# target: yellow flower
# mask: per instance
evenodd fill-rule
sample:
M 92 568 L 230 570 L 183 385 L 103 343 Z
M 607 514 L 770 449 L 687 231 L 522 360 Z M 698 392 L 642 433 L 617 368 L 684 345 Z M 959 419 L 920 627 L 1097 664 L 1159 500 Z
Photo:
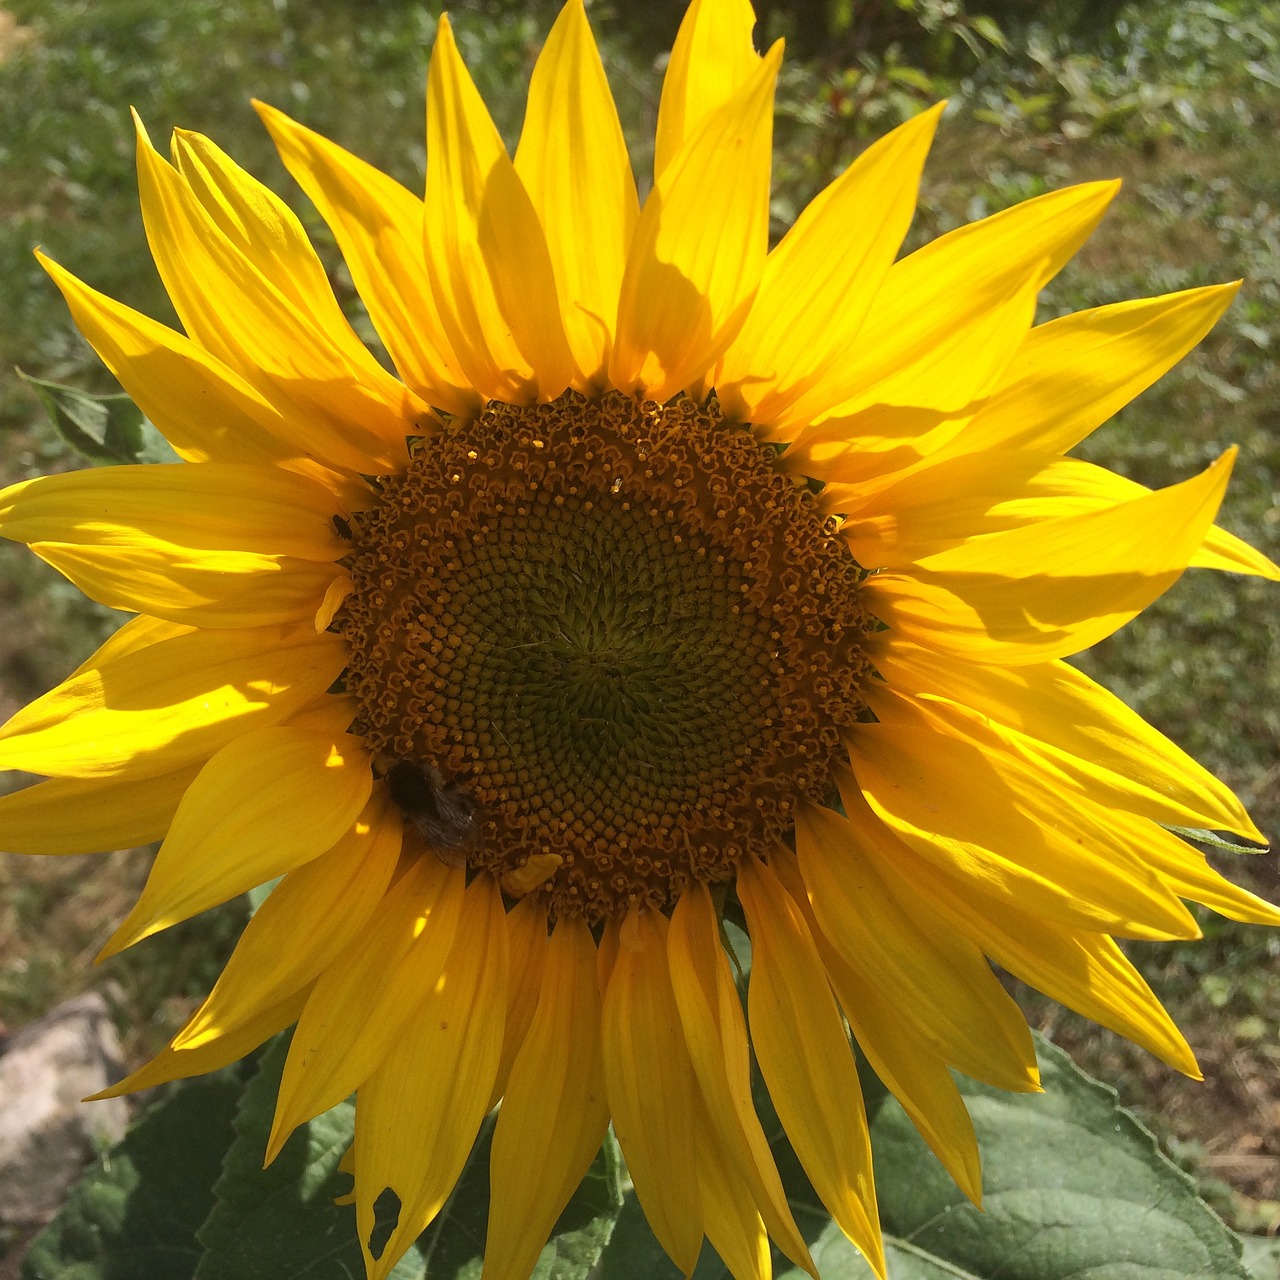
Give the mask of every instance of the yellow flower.
M 969 1197 L 980 1196 L 978 1149 L 949 1067 L 1011 1091 L 1038 1088 L 1031 1035 L 986 958 L 1194 1075 L 1192 1052 L 1112 938 L 1194 938 L 1187 898 L 1239 920 L 1280 923 L 1280 911 L 1224 881 L 1170 826 L 1259 834 L 1229 790 L 1063 659 L 1112 633 L 1194 565 L 1279 577 L 1276 566 L 1212 524 L 1234 455 L 1159 493 L 1064 454 L 1194 345 L 1231 301 L 1232 284 L 1098 308 L 1032 328 L 1035 296 L 1101 219 L 1115 183 L 1075 185 L 957 230 L 895 263 L 940 108 L 924 112 L 870 148 L 767 250 L 772 102 L 781 49 L 755 53 L 747 0 L 694 0 L 662 86 L 653 188 L 642 204 L 581 0 L 568 0 L 537 62 L 515 160 L 507 155 L 442 19 L 429 71 L 425 200 L 268 106 L 258 108 L 289 169 L 329 222 L 398 378 L 355 338 L 295 215 L 202 136 L 177 132 L 169 164 L 139 131 L 139 178 L 148 240 L 187 337 L 110 300 L 43 258 L 85 336 L 185 461 L 42 477 L 0 493 L 0 534 L 25 542 L 98 601 L 138 614 L 68 679 L 0 729 L 0 765 L 49 779 L 0 802 L 0 846 L 38 854 L 163 842 L 140 900 L 104 950 L 109 954 L 278 876 L 211 995 L 169 1047 L 120 1086 L 130 1090 L 220 1067 L 296 1020 L 269 1155 L 300 1125 L 356 1091 L 353 1197 L 370 1276 L 383 1278 L 448 1197 L 483 1119 L 498 1100 L 485 1278 L 524 1277 L 612 1122 L 654 1233 L 686 1273 L 707 1236 L 736 1277 L 768 1276 L 769 1242 L 812 1271 L 750 1098 L 751 1050 L 801 1162 L 835 1221 L 883 1272 L 868 1139 L 848 1032 Z M 745 1016 L 722 941 L 721 916 L 740 907 L 754 950 Z M 381 1257 L 368 1253 L 374 1201 L 389 1186 L 402 1207 Z

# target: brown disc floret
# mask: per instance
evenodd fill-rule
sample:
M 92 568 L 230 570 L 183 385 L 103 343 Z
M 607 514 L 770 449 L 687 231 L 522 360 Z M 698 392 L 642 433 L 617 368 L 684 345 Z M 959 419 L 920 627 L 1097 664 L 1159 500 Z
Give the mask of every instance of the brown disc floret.
M 377 508 L 351 516 L 353 589 L 336 621 L 352 647 L 346 686 L 361 704 L 355 727 L 380 761 L 420 761 L 475 798 L 479 819 L 467 863 L 508 878 L 531 859 L 551 871 L 539 888 L 552 915 L 579 915 L 594 923 L 638 903 L 667 908 L 692 881 L 713 884 L 731 879 L 740 858 L 762 856 L 791 829 L 798 800 L 825 797 L 841 733 L 862 712 L 863 642 L 871 623 L 858 595 L 862 573 L 810 492 L 777 466 L 775 450 L 720 419 L 717 409 L 683 398 L 661 406 L 613 393 L 592 401 L 568 392 L 551 404 L 519 407 L 496 403 L 417 442 L 406 474 L 382 479 Z

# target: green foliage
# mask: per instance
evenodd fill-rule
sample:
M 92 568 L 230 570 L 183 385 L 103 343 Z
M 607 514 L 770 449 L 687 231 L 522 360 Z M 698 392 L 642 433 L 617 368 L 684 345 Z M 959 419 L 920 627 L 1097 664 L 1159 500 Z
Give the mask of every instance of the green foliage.
M 170 1090 L 139 1119 L 122 1142 L 102 1157 L 74 1188 L 57 1218 L 32 1245 L 22 1265 L 23 1280 L 169 1280 L 192 1275 L 200 1253 L 194 1234 L 214 1205 L 213 1185 L 228 1141 L 241 1087 L 234 1068 Z
M 1280 87 L 1280 4 L 1190 0 L 1177 5 L 1130 4 L 1109 6 L 1110 12 L 1093 12 L 1089 23 L 1036 7 L 1008 15 L 1010 41 L 1019 54 L 1008 63 L 980 67 L 975 75 L 978 118 L 1006 127 L 1056 131 L 1068 138 L 1103 137 L 1143 146 L 1171 138 L 1186 140 L 1221 132 L 1220 112 L 1234 115 L 1231 132 L 1256 124 L 1256 109 L 1248 97 Z
M 22 1280 L 250 1280 L 346 1280 L 364 1270 L 352 1206 L 334 1204 L 350 1190 L 351 1179 L 337 1168 L 354 1135 L 354 1103 L 347 1101 L 297 1130 L 269 1169 L 261 1164 L 289 1040 L 285 1034 L 264 1050 L 246 1086 L 235 1069 L 167 1088 L 165 1095 L 74 1189 L 64 1209 L 29 1250 Z M 392 1272 L 392 1280 L 444 1279 L 478 1277 L 487 1217 L 490 1120 L 485 1125 L 455 1191 L 438 1217 Z M 610 1136 L 562 1216 L 534 1274 L 546 1280 L 585 1280 L 601 1260 L 623 1203 L 622 1168 L 616 1145 Z M 385 1239 L 396 1221 L 393 1195 L 379 1201 L 374 1240 Z
M 1152 1276 L 1244 1280 L 1239 1243 L 1196 1195 L 1191 1181 L 1160 1152 L 1151 1134 L 1117 1105 L 1114 1092 L 1082 1074 L 1062 1052 L 1041 1041 L 1038 1048 L 1045 1094 L 1014 1096 L 966 1081 L 963 1089 L 984 1156 L 984 1214 L 965 1202 L 935 1164 L 921 1161 L 925 1146 L 896 1104 L 882 1108 L 873 1127 L 873 1143 L 885 1190 L 881 1208 L 887 1227 L 918 1263 L 928 1257 L 934 1268 L 916 1271 L 921 1277 L 955 1275 L 947 1266 L 978 1275 L 998 1274 L 1011 1280 L 1056 1280 L 1064 1277 L 1134 1280 Z
M 1145 1280 L 1150 1276 L 1247 1280 L 1237 1240 L 1196 1196 L 1189 1179 L 1160 1153 L 1151 1135 L 1116 1103 L 1114 1093 L 1081 1073 L 1063 1053 L 1042 1041 L 1038 1047 L 1046 1093 L 1014 1096 L 960 1079 L 984 1155 L 985 1214 L 964 1200 L 899 1107 L 870 1076 L 866 1079 L 879 1198 L 892 1280 L 930 1280 L 959 1275 L 999 1275 L 1010 1280 Z M 350 1185 L 337 1164 L 353 1138 L 354 1106 L 346 1102 L 297 1131 L 269 1170 L 260 1166 L 288 1041 L 282 1036 L 262 1055 L 257 1072 L 242 1093 L 233 1072 L 175 1087 L 75 1189 L 66 1208 L 31 1249 L 24 1280 L 169 1280 L 181 1274 L 204 1280 L 347 1280 L 362 1269 L 351 1207 L 332 1204 Z M 611 1137 L 564 1213 L 533 1274 L 539 1280 L 676 1280 L 679 1274 L 657 1245 L 625 1178 Z M 474 1280 L 479 1274 L 487 1212 L 488 1124 L 445 1210 L 393 1271 L 394 1280 Z M 825 1280 L 867 1280 L 871 1269 L 831 1222 L 785 1140 L 762 1085 L 756 1097 L 794 1214 Z M 694 1280 L 727 1280 L 728 1271 L 706 1247 Z M 801 1280 L 803 1273 L 777 1255 L 779 1280 Z M 389 1230 L 396 1207 L 379 1202 L 380 1230 Z
M 1227 838 L 1217 832 L 1198 828 L 1169 827 L 1173 832 L 1188 840 L 1232 853 L 1255 853 L 1261 851 L 1256 844 L 1248 844 Z
M 68 447 L 91 462 L 123 464 L 170 462 L 179 460 L 173 450 L 126 394 L 94 395 L 69 385 L 31 377 L 17 370 L 19 377 L 36 392 L 56 432 Z
M 1238 1241 L 1197 1197 L 1189 1179 L 1160 1153 L 1152 1136 L 1116 1103 L 1114 1092 L 1081 1073 L 1063 1053 L 1042 1040 L 1037 1045 L 1046 1092 L 1042 1095 L 1011 1095 L 959 1078 L 984 1155 L 984 1213 L 968 1203 L 932 1156 L 899 1105 L 870 1078 L 867 1084 L 878 1192 L 890 1280 L 952 1280 L 959 1276 L 998 1276 L 1012 1280 L 1182 1280 L 1211 1276 L 1218 1280 L 1245 1280 Z M 824 1280 L 870 1280 L 872 1269 L 828 1218 L 775 1123 L 767 1126 L 792 1208 Z M 651 1239 L 637 1206 L 628 1201 L 604 1257 L 599 1280 L 677 1280 L 679 1274 Z M 729 1272 L 705 1249 L 693 1280 L 728 1280 Z M 802 1280 L 805 1273 L 774 1252 L 777 1280 Z M 767 1097 L 760 1097 L 762 1113 L 769 1112 Z
M 338 1164 L 353 1138 L 354 1105 L 347 1101 L 296 1131 L 272 1166 L 263 1169 L 262 1156 L 270 1130 L 278 1085 L 289 1042 L 287 1035 L 276 1040 L 262 1055 L 258 1072 L 243 1093 L 235 1116 L 234 1135 L 213 1188 L 213 1209 L 197 1233 L 197 1262 L 192 1273 L 195 1280 L 248 1280 L 252 1277 L 354 1276 L 364 1268 L 354 1226 L 354 1210 L 349 1206 L 334 1206 L 335 1199 L 349 1189 L 350 1178 L 338 1172 Z M 393 1280 L 420 1280 L 424 1273 L 422 1250 L 415 1249 L 394 1269 Z M 379 1230 L 390 1229 L 386 1213 L 379 1213 Z

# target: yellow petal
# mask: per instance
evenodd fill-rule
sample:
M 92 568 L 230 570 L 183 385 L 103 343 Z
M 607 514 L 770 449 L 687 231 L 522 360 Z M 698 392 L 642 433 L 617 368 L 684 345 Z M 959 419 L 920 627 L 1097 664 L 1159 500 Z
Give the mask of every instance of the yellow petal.
M 490 1205 L 482 1280 L 526 1280 L 559 1215 L 572 1196 L 599 1149 L 609 1123 L 601 1053 L 601 1000 L 595 972 L 596 948 L 584 921 L 562 919 L 543 948 L 540 991 L 534 1016 L 512 1068 L 494 1133 L 490 1164 Z M 530 1176 L 530 1153 L 538 1153 L 537 1176 Z
M 1074 778 L 1080 791 L 1102 799 L 1108 787 L 1118 808 L 1132 807 L 1140 799 L 1154 819 L 1172 825 L 1226 829 L 1261 842 L 1262 836 L 1228 788 L 1120 700 L 1072 666 L 1059 662 L 1022 667 L 992 666 L 958 660 L 912 645 L 887 632 L 876 638 L 874 662 L 890 687 L 916 698 L 945 699 L 980 713 L 987 725 L 1000 725 L 1032 741 L 1037 766 Z
M 1200 548 L 1192 556 L 1189 566 L 1263 577 L 1272 581 L 1280 582 L 1280 566 L 1239 538 L 1215 525 L 1209 529 Z
M 1015 918 L 1002 906 L 994 906 L 983 922 L 983 947 L 1004 968 L 1054 1000 L 1148 1050 L 1177 1071 L 1197 1080 L 1202 1079 L 1193 1051 L 1140 973 L 1136 970 L 1113 939 L 1105 935 L 1079 934 L 1034 917 Z
M 240 1059 L 296 1020 L 309 993 L 304 989 L 273 1007 L 263 1011 L 225 1036 L 203 1043 L 197 1048 L 179 1050 L 168 1046 L 148 1062 L 115 1085 L 89 1097 L 85 1101 L 94 1101 L 152 1088 L 165 1083 L 215 1071 Z
M 333 293 L 324 268 L 297 216 L 271 191 L 238 166 L 208 138 L 189 130 L 177 129 L 171 137 L 172 161 L 194 196 L 231 245 L 260 270 L 269 265 L 273 268 L 272 281 L 278 289 L 299 312 L 329 330 L 344 331 L 348 325 Z
M 571 381 L 573 365 L 563 325 L 552 260 L 538 215 L 458 52 L 447 17 L 440 18 L 428 76 L 427 109 L 428 162 L 425 205 L 427 266 L 446 332 L 466 376 L 483 397 L 522 403 L 555 399 Z
M 904 566 L 978 536 L 1026 526 L 1046 519 L 1101 509 L 1148 492 L 1136 484 L 1115 475 L 1115 486 L 1105 479 L 1115 474 L 1080 461 L 1041 452 L 997 450 L 927 460 L 874 491 L 860 493 L 856 484 L 842 486 L 841 501 L 834 509 L 848 514 L 840 533 L 861 565 L 878 568 Z M 1061 502 L 1063 494 L 1074 491 L 1079 497 Z
M 759 68 L 760 59 L 751 40 L 756 17 L 748 0 L 692 0 L 682 21 L 668 61 L 659 106 L 655 143 L 654 174 L 658 181 L 687 140 L 711 112 L 725 104 Z
M 887 722 L 855 727 L 846 737 L 857 785 L 838 771 L 837 780 L 847 796 L 846 812 L 857 806 L 857 789 L 892 832 L 919 855 L 991 895 L 1075 928 L 1148 938 L 1193 937 L 1200 935 L 1193 919 L 1160 878 L 1140 860 L 1120 856 L 1104 822 L 1085 812 L 1075 796 L 1045 784 L 1044 778 L 1001 750 L 998 743 L 954 737 L 924 718 Z
M 81 854 L 142 846 L 163 837 L 183 795 L 200 766 L 191 765 L 171 773 L 136 780 L 57 778 L 41 782 L 0 798 L 0 849 L 19 854 Z
M 185 793 L 137 903 L 103 949 L 100 958 L 115 954 L 148 936 L 292 870 L 334 846 L 363 809 L 372 789 L 370 762 L 359 739 L 350 736 L 337 740 L 279 726 L 243 734 L 214 754 Z
M 969 938 L 1002 966 L 1057 1001 L 1146 1048 L 1178 1070 L 1199 1079 L 1194 1056 L 1163 1007 L 1114 942 L 1104 935 L 1070 929 L 1009 903 L 997 901 L 942 873 L 905 849 L 902 856 L 885 870 L 900 894 L 913 894 L 918 902 L 927 903 L 940 927 Z
M 696 885 L 682 894 L 673 913 L 668 939 L 671 980 L 689 1052 L 707 1110 L 707 1121 L 714 1144 L 726 1153 L 743 1178 L 753 1204 L 759 1208 L 773 1238 L 790 1259 L 812 1273 L 815 1266 L 786 1201 L 786 1196 L 751 1097 L 750 1056 L 746 1028 L 735 983 L 719 938 L 718 921 L 707 889 Z M 715 1213 L 709 1210 L 705 1218 L 709 1224 Z
M 315 610 L 314 625 L 317 633 L 325 631 L 332 623 L 343 603 L 355 588 L 349 574 L 343 573 L 331 579 L 326 586 L 319 607 Z
M 969 452 L 1014 448 L 1064 452 L 1077 444 L 1181 359 L 1208 331 L 1226 309 L 1240 287 L 1238 282 L 1124 302 L 1068 315 L 1033 329 L 1011 364 L 1000 390 L 954 442 L 954 450 Z
M 285 718 L 283 722 L 287 727 L 303 729 L 316 734 L 341 735 L 349 729 L 359 710 L 359 701 L 351 694 L 332 694 L 327 692 Z
M 309 626 L 299 629 L 269 628 L 177 634 L 116 657 L 104 657 L 15 714 L 0 731 L 0 768 L 19 768 L 57 777 L 145 777 L 168 773 L 209 756 L 244 733 L 276 723 L 322 693 L 345 667 L 346 645 L 337 635 L 316 635 Z
M 334 295 L 326 271 L 314 251 L 299 220 L 278 197 L 232 161 L 207 138 L 191 131 L 177 130 L 172 139 L 174 162 L 198 201 L 236 251 L 283 294 L 299 316 L 321 333 L 342 365 L 396 413 L 417 417 L 425 409 L 377 362 L 351 328 Z M 395 442 L 398 423 L 383 424 Z
M 66 678 L 70 680 L 129 654 L 136 653 L 162 641 L 193 633 L 196 629 L 189 625 L 175 623 L 141 614 L 127 621 Z
M 944 104 L 939 104 L 902 125 L 871 146 L 806 207 L 780 244 L 769 254 L 751 315 L 723 358 L 714 380 L 725 409 L 759 426 L 778 427 L 790 421 L 786 412 L 822 375 L 829 363 L 847 360 L 913 217 L 922 167 Z
M 30 549 L 96 602 L 121 610 L 144 610 L 161 617 L 217 629 L 282 625 L 314 616 L 333 572 L 312 562 L 246 553 L 201 552 L 155 544 L 149 547 L 108 547 L 52 542 L 34 542 Z
M 1151 492 L 1134 481 L 1082 460 L 1036 451 L 995 449 L 977 453 L 952 454 L 946 450 L 905 471 L 888 485 L 843 484 L 835 501 L 824 491 L 827 509 L 848 514 L 840 530 L 858 562 L 869 567 L 892 567 L 908 564 L 977 536 L 1022 527 L 1045 519 L 1096 511 Z M 1280 567 L 1239 539 L 1214 525 L 1192 557 L 1190 565 L 1280 579 Z
M 508 982 L 508 1005 L 500 1063 L 488 1110 L 496 1106 L 504 1092 L 510 1072 L 534 1018 L 540 996 L 544 963 L 548 944 L 546 907 L 535 898 L 526 897 L 514 906 L 507 916 L 508 947 L 511 969 Z
M 363 302 L 402 379 L 426 401 L 455 414 L 471 414 L 479 408 L 479 397 L 466 383 L 444 329 L 427 273 L 423 249 L 424 201 L 384 173 L 265 103 L 254 101 L 254 107 L 268 129 L 286 167 L 324 217 L 334 235 Z
M 775 875 L 767 866 L 747 857 L 740 864 L 737 885 L 752 942 L 752 969 L 747 996 L 751 1035 L 763 1075 L 785 1131 L 817 1193 L 841 1229 L 861 1251 L 882 1280 L 886 1273 L 872 1173 L 869 1134 L 853 1055 L 839 1013 L 804 919 Z
M 666 948 L 667 920 L 661 913 L 633 910 L 626 919 L 603 1001 L 602 1036 L 605 1083 L 614 1129 L 646 1217 L 663 1248 L 686 1276 L 692 1273 L 702 1245 L 703 1221 L 695 1164 L 689 1157 L 687 1142 L 696 1120 L 697 1083 L 685 1044 L 669 974 Z
M 504 894 L 511 898 L 522 898 L 549 880 L 564 862 L 564 858 L 561 854 L 546 851 L 530 855 L 521 865 L 505 873 L 501 878 L 501 884 Z
M 200 465 L 128 465 L 94 468 L 33 478 L 0 490 L 0 535 L 24 542 L 47 540 L 123 545 L 154 541 L 207 550 L 246 551 L 331 562 L 349 551 L 328 522 L 334 513 L 334 495 L 298 475 L 275 468 L 207 463 Z
M 975 661 L 1018 664 L 1040 662 L 1078 652 L 1111 634 L 1172 585 L 1204 538 L 1221 501 L 1235 456 L 1234 447 L 1198 477 L 1101 511 L 1043 521 L 1035 526 L 989 535 L 922 559 L 908 574 L 892 570 L 871 578 L 866 587 L 869 608 L 892 628 L 919 645 Z
M 362 473 L 397 470 L 406 461 L 405 439 L 427 408 L 380 367 L 343 320 L 342 327 L 326 327 L 322 320 L 308 313 L 274 282 L 280 266 L 267 258 L 250 257 L 226 235 L 183 177 L 156 153 L 138 124 L 138 174 L 145 229 L 156 265 L 185 328 L 196 341 L 239 374 L 280 411 L 280 428 L 289 432 L 289 440 L 328 463 Z M 246 219 L 256 186 L 248 175 L 240 174 Z
M 730 1275 L 736 1280 L 772 1280 L 771 1250 L 764 1224 L 742 1170 L 717 1140 L 703 1098 L 698 1098 L 697 1127 L 689 1136 L 690 1152 L 696 1162 L 705 1233 Z
M 96 291 L 38 251 L 36 256 L 63 294 L 78 328 L 148 419 L 153 422 L 183 459 L 190 462 L 229 462 L 282 465 L 311 476 L 335 492 L 358 492 L 361 482 L 328 470 L 289 441 L 289 431 L 277 410 L 236 373 L 185 336 Z
M 342 1101 L 372 1074 L 394 1048 L 409 1017 L 440 977 L 457 929 L 463 894 L 464 874 L 460 868 L 447 868 L 432 856 L 419 854 L 392 886 L 365 931 L 321 974 L 299 1019 L 282 1077 L 266 1159 L 273 1160 L 294 1128 Z
M 335 505 L 334 493 L 299 475 L 273 467 L 207 463 L 197 466 L 119 466 L 37 477 L 0 491 L 0 535 L 33 544 L 32 549 L 99 603 L 208 627 L 235 628 L 281 624 L 312 616 L 333 574 L 327 566 L 347 549 L 328 522 Z
M 439 977 L 414 999 L 409 1016 L 384 1062 L 360 1086 L 357 1101 L 354 1150 L 357 1227 L 370 1280 L 383 1280 L 444 1205 L 472 1149 L 497 1070 L 505 1012 L 508 962 L 504 910 L 495 882 L 483 873 L 466 888 L 454 941 Z M 400 1199 L 398 1222 L 375 1262 L 368 1245 L 375 1223 L 375 1202 L 387 1187 Z
M 959 409 L 974 391 L 969 379 L 947 364 L 958 380 L 928 387 L 916 371 L 982 323 L 983 318 L 1029 287 L 1034 293 L 1056 274 L 1094 229 L 1119 186 L 1118 181 L 1082 184 L 1040 196 L 940 237 L 893 265 L 861 329 L 864 339 L 845 361 L 834 362 L 806 396 L 788 411 L 796 421 L 815 420 L 834 411 L 846 416 L 863 407 L 886 404 L 917 404 L 944 409 Z
M 1126 840 L 1141 851 L 1148 862 L 1180 897 L 1202 904 L 1230 919 L 1248 923 L 1280 925 L 1280 908 L 1227 880 L 1208 864 L 1204 854 L 1173 834 L 1144 819 L 1120 814 L 1113 825 L 1120 827 Z
M 898 855 L 900 844 L 857 796 L 851 796 L 847 820 L 831 810 L 805 803 L 796 814 L 796 845 L 800 869 L 820 930 L 845 963 L 868 984 L 874 984 L 905 1020 L 949 1063 L 974 1078 L 1007 1090 L 1032 1090 L 1038 1086 L 1035 1051 L 1025 1019 L 992 972 L 979 950 L 964 938 L 932 928 L 932 919 L 917 914 L 919 903 L 893 894 L 878 869 Z
M 959 327 L 941 334 L 927 334 L 918 349 L 904 355 L 902 366 L 886 376 L 876 387 L 877 400 L 824 416 L 821 385 L 781 416 L 780 423 L 764 435 L 771 439 L 794 439 L 784 458 L 789 470 L 835 483 L 855 482 L 859 489 L 874 491 L 958 434 L 1001 377 L 1032 321 L 1041 279 L 1034 274 Z M 816 415 L 822 420 L 796 434 L 795 427 Z
M 804 915 L 830 982 L 859 1047 L 881 1081 L 892 1092 L 961 1190 L 980 1208 L 982 1193 L 980 1156 L 975 1133 L 963 1099 L 942 1057 L 902 1015 L 902 1006 L 884 994 L 875 978 L 865 978 L 842 959 L 817 925 L 796 858 L 787 850 L 778 850 L 770 864 Z
M 663 402 L 703 376 L 723 354 L 745 320 L 761 278 L 767 246 L 773 93 L 781 55 L 780 42 L 734 95 L 704 118 L 667 167 L 646 201 L 634 233 L 622 285 L 617 336 L 608 376 L 615 387 Z
M 361 933 L 386 891 L 400 854 L 402 825 L 398 813 L 388 811 L 388 801 L 377 795 L 331 849 L 285 875 L 251 918 L 212 991 L 172 1044 L 178 1049 L 192 1049 L 220 1038 L 309 985 L 323 969 Z
M 608 365 L 628 247 L 638 215 L 638 198 L 620 122 L 581 0 L 570 0 L 562 9 L 535 64 L 515 166 L 544 229 L 562 302 L 565 329 L 576 370 L 574 385 L 584 391 L 601 382 Z

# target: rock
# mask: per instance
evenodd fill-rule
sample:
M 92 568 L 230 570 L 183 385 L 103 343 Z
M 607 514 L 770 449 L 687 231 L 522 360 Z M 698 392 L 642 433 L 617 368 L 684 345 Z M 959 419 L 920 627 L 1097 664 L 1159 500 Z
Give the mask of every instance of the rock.
M 123 1076 L 118 1037 L 103 996 L 94 991 L 62 1003 L 40 1019 L 8 1035 L 0 1059 L 0 1223 L 17 1225 L 45 1220 L 62 1204 L 67 1191 L 96 1152 L 122 1138 L 128 1121 L 128 1105 L 123 1098 L 84 1104 L 81 1099 L 114 1083 Z

